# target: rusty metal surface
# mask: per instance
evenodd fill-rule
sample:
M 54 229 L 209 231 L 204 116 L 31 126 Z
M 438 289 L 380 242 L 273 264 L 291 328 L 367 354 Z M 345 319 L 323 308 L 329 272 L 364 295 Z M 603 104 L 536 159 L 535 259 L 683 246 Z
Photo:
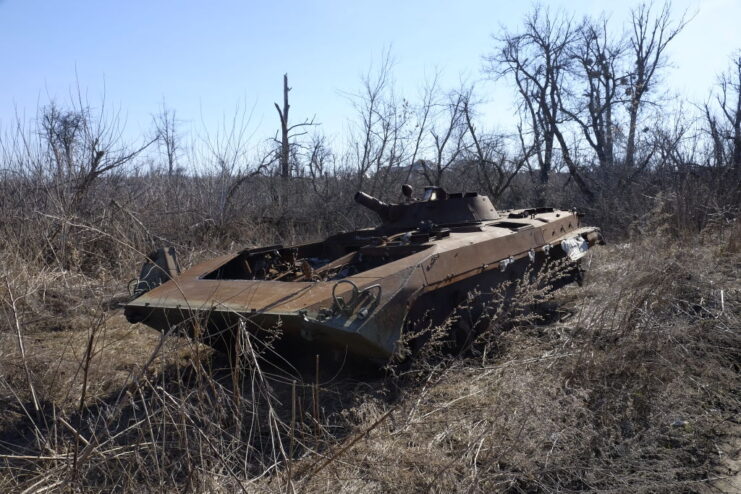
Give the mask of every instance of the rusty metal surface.
M 380 227 L 335 235 L 322 242 L 291 247 L 276 246 L 246 250 L 204 262 L 130 301 L 126 306 L 126 314 L 131 322 L 142 322 L 163 331 L 177 324 L 219 335 L 226 341 L 238 319 L 246 320 L 255 330 L 279 325 L 285 338 L 323 342 L 366 357 L 382 359 L 392 354 L 402 331 L 423 313 L 436 312 L 438 320 L 451 312 L 464 292 L 474 289 L 488 289 L 547 259 L 580 256 L 588 248 L 603 241 L 598 228 L 582 226 L 578 213 L 544 208 L 497 213 L 486 197 L 473 194 L 448 194 L 439 189 L 427 200 L 389 206 L 361 195 L 358 201 L 377 210 L 384 223 Z

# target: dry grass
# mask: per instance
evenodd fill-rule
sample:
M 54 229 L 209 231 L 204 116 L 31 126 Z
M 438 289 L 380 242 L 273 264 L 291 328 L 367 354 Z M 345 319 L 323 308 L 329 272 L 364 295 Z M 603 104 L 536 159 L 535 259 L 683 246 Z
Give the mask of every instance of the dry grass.
M 690 238 L 681 245 L 660 235 L 602 248 L 590 255 L 588 283 L 558 291 L 549 324 L 492 325 L 486 353 L 476 346 L 464 359 L 438 353 L 416 363 L 414 371 L 373 378 L 320 376 L 317 401 L 314 377 L 274 367 L 268 346 L 245 335 L 241 375 L 220 369 L 223 362 L 183 340 L 167 337 L 161 347 L 159 336 L 139 327 L 126 325 L 118 312 L 98 303 L 71 316 L 78 327 L 25 335 L 26 374 L 13 332 L 3 333 L 2 398 L 4 405 L 0 489 L 7 491 L 55 491 L 330 492 L 595 492 L 699 492 L 729 475 L 721 452 L 738 441 L 740 334 L 739 254 L 729 249 L 729 240 L 708 235 Z M 40 409 L 34 412 L 27 374 L 32 378 Z
M 500 352 L 491 359 L 459 361 L 427 377 L 422 383 L 403 391 L 393 415 L 366 440 L 361 442 L 304 487 L 311 491 L 559 492 L 580 491 L 621 492 L 697 492 L 729 473 L 717 469 L 721 448 L 734 444 L 726 434 L 736 433 L 739 417 L 739 301 L 738 281 L 739 259 L 714 245 L 683 249 L 654 238 L 606 248 L 591 259 L 590 281 L 583 288 L 573 287 L 558 295 L 569 317 L 547 325 L 518 328 L 501 334 Z M 358 426 L 359 431 L 370 424 L 390 406 L 379 400 Z
M 102 103 L 93 109 L 79 92 L 69 105 L 48 104 L 31 120 L 0 134 L 0 470 L 0 492 L 365 492 L 369 491 L 562 492 L 699 491 L 727 480 L 727 448 L 739 448 L 739 283 L 741 234 L 738 163 L 728 162 L 709 132 L 666 110 L 663 124 L 645 132 L 638 152 L 647 159 L 640 167 L 621 162 L 597 166 L 587 154 L 579 157 L 578 169 L 595 194 L 594 201 L 581 193 L 568 173 L 555 167 L 546 186 L 522 166 L 510 134 L 482 136 L 498 164 L 471 154 L 471 145 L 438 152 L 436 167 L 448 159 L 449 169 L 435 181 L 407 167 L 431 155 L 433 132 L 420 147 L 419 138 L 445 121 L 412 127 L 425 104 L 409 106 L 366 81 L 394 122 L 401 108 L 406 116 L 394 129 L 386 118 L 373 118 L 343 146 L 332 149 L 323 138 L 296 147 L 294 176 L 287 180 L 274 175 L 271 149 L 257 149 L 248 140 L 247 115 L 236 110 L 231 125 L 195 136 L 187 147 L 168 109 L 156 118 L 156 138 L 142 136 L 138 145 L 124 142 L 123 122 Z M 499 209 L 544 204 L 586 212 L 585 222 L 632 240 L 594 252 L 587 284 L 560 291 L 554 301 L 540 285 L 516 285 L 518 304 L 502 304 L 498 292 L 490 295 L 492 322 L 463 355 L 450 355 L 448 326 L 431 328 L 428 341 L 412 361 L 392 366 L 384 376 L 306 374 L 277 361 L 270 344 L 241 330 L 240 367 L 228 369 L 224 358 L 191 341 L 125 323 L 118 307 L 145 254 L 162 245 L 177 247 L 184 268 L 205 257 L 250 246 L 302 242 L 374 224 L 375 216 L 361 208 L 347 208 L 358 189 L 395 202 L 404 180 L 418 187 L 440 183 L 452 191 L 488 189 Z M 531 308 L 548 308 L 548 320 L 536 321 Z M 495 176 L 512 178 L 503 189 L 490 187 Z

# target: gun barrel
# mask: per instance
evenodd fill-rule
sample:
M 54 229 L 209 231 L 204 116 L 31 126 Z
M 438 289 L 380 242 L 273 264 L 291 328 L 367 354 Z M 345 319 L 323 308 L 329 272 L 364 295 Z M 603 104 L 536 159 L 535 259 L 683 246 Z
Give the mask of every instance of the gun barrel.
M 370 209 L 378 214 L 383 220 L 387 220 L 389 216 L 389 212 L 390 206 L 387 204 L 363 192 L 358 191 L 355 196 L 355 201 L 360 204 Z

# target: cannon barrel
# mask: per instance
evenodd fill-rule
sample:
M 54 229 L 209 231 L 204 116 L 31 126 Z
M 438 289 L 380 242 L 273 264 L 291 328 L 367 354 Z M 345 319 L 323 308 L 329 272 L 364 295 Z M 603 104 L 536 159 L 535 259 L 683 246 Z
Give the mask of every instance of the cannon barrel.
M 370 209 L 378 214 L 382 220 L 386 221 L 390 219 L 390 206 L 387 204 L 363 192 L 360 191 L 356 193 L 354 198 L 356 202 Z

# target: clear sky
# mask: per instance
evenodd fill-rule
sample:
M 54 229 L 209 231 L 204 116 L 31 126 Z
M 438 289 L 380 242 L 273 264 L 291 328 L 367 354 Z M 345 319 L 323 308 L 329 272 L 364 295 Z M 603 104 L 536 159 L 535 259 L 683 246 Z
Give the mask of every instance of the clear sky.
M 530 1 L 464 0 L 446 2 L 435 0 L 376 0 L 363 2 L 347 0 L 261 1 L 193 1 L 153 0 L 106 1 L 0 0 L 0 126 L 8 126 L 16 112 L 29 117 L 52 97 L 64 103 L 77 81 L 94 105 L 104 92 L 108 104 L 119 108 L 126 119 L 128 133 L 134 136 L 150 128 L 152 114 L 165 100 L 185 126 L 213 126 L 239 104 L 251 108 L 256 140 L 271 136 L 278 123 L 273 103 L 281 98 L 282 73 L 289 73 L 293 120 L 316 115 L 325 135 L 340 135 L 352 111 L 343 93 L 358 91 L 360 75 L 390 47 L 395 62 L 394 75 L 399 92 L 413 99 L 426 76 L 439 69 L 443 86 L 455 87 L 461 79 L 471 82 L 481 81 L 482 56 L 492 49 L 491 35 L 503 27 L 516 28 L 532 5 Z M 674 12 L 678 18 L 684 10 L 697 15 L 672 46 L 670 57 L 674 66 L 667 78 L 671 89 L 701 103 L 719 72 L 727 67 L 731 53 L 741 47 L 741 0 L 674 0 Z M 576 18 L 605 11 L 620 25 L 634 1 L 542 1 L 549 6 L 567 8 Z M 491 127 L 512 121 L 509 89 L 482 80 L 480 93 L 489 99 L 484 116 Z

